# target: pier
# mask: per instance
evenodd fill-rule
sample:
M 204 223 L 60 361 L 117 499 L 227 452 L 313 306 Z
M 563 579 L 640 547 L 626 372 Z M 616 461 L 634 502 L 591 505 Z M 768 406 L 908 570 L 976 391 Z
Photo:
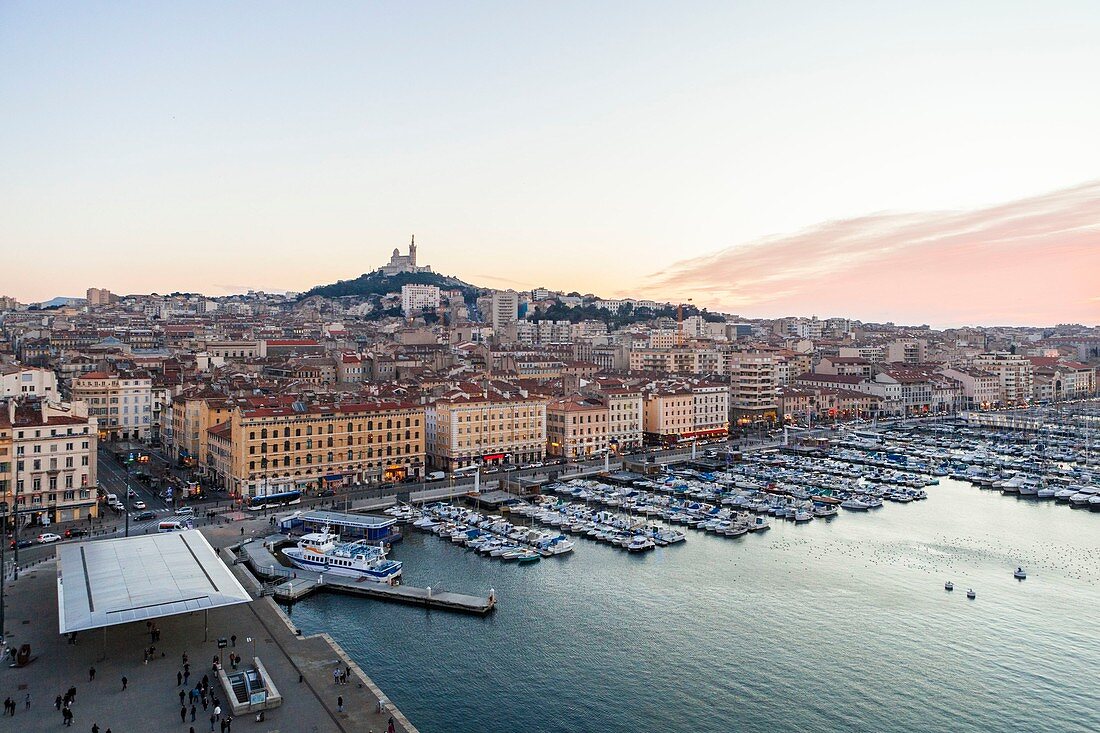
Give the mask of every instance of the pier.
M 307 570 L 285 568 L 270 551 L 265 541 L 254 540 L 241 546 L 248 565 L 256 575 L 265 579 L 265 590 L 277 601 L 292 603 L 319 591 L 333 592 L 450 611 L 486 615 L 496 607 L 496 596 L 492 591 L 486 596 L 477 596 L 405 585 L 392 586 L 333 574 L 319 573 Z M 282 539 L 281 535 L 269 539 Z

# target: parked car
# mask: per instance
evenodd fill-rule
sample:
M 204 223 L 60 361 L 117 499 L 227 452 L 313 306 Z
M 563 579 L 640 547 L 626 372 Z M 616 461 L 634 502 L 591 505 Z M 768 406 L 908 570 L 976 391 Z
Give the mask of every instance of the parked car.
M 135 519 L 140 521 L 145 520 L 156 519 L 156 513 L 150 510 L 139 512 L 135 517 Z
M 87 529 L 79 528 L 70 528 L 65 531 L 65 537 L 68 538 L 86 536 L 90 533 Z
M 60 541 L 62 537 L 54 533 L 43 533 L 38 535 L 36 540 L 38 544 L 47 544 Z
M 332 497 L 336 495 L 335 489 L 328 488 L 319 492 L 319 497 Z

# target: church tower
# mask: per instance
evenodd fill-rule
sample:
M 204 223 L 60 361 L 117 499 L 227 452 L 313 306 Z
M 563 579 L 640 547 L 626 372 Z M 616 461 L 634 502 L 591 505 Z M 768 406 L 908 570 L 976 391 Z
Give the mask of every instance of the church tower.
M 409 250 L 409 262 L 410 266 L 415 273 L 416 269 L 416 254 L 415 235 L 411 235 L 411 240 Z

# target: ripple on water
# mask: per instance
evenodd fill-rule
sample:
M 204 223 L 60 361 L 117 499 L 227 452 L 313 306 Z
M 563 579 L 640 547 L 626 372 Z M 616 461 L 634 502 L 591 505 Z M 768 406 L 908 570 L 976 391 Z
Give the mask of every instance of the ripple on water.
M 768 533 L 731 540 L 690 532 L 687 543 L 637 557 L 579 538 L 573 557 L 548 559 L 527 568 L 487 560 L 433 537 L 413 533 L 394 553 L 406 563 L 406 582 L 482 593 L 495 586 L 502 601 L 496 613 L 484 620 L 334 596 L 315 596 L 292 609 L 297 624 L 306 631 L 327 630 L 336 637 L 424 733 L 532 731 L 665 731 L 775 733 L 845 731 L 968 733 L 1027 730 L 1042 733 L 1100 730 L 1095 670 L 1100 669 L 1100 645 L 1092 643 L 1100 600 L 1100 516 L 1046 503 L 1017 501 L 949 480 L 929 489 L 930 499 L 802 526 L 779 522 Z M 1027 581 L 1015 582 L 1010 571 L 1022 563 L 1030 571 Z M 975 602 L 964 597 L 967 586 L 979 590 Z M 948 594 L 942 584 L 949 577 L 959 590 Z

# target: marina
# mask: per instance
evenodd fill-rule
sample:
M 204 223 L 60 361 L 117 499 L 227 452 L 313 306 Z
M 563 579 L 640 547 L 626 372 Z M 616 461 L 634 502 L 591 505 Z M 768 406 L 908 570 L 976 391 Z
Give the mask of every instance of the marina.
M 372 665 L 401 706 L 413 708 L 423 731 L 450 729 L 433 705 L 417 707 L 416 689 L 426 683 L 443 692 L 442 704 L 489 731 L 577 729 L 576 711 L 584 710 L 581 728 L 772 732 L 843 729 L 985 733 L 1005 719 L 1040 733 L 1095 730 L 1100 724 L 1088 671 L 1100 662 L 1085 619 L 1100 602 L 1100 538 L 1091 512 L 1069 511 L 1058 501 L 981 489 L 964 477 L 975 449 L 1013 459 L 999 432 L 959 425 L 884 430 L 874 439 L 844 431 L 812 451 L 763 451 L 712 472 L 675 465 L 653 476 L 614 474 L 545 484 L 542 495 L 498 504 L 495 513 L 453 503 L 394 506 L 386 513 L 407 529 L 399 554 L 408 573 L 425 583 L 491 587 L 513 599 L 484 622 L 455 615 L 426 642 L 424 620 L 411 608 L 365 603 L 335 595 L 316 595 L 292 606 L 295 622 L 306 628 L 323 623 L 361 663 Z M 991 466 L 1002 478 L 1038 476 L 1042 485 L 1061 475 L 1092 482 L 1083 460 L 1048 461 L 1036 472 L 1024 462 Z M 508 543 L 543 559 L 528 571 L 517 562 L 485 562 Z M 522 541 L 568 537 L 575 547 L 555 558 Z M 450 659 L 447 676 L 430 671 L 414 683 L 402 673 L 410 665 L 434 670 L 439 659 Z M 627 553 L 622 542 L 649 534 L 654 547 Z M 536 712 L 526 703 L 535 689 L 553 691 Z M 631 639 L 649 638 L 647 655 L 636 654 Z M 780 690 L 788 701 L 779 717 L 771 703 Z M 715 531 L 759 521 L 756 530 Z M 828 696 L 816 695 L 820 679 L 828 679 Z M 812 520 L 795 521 L 800 510 L 813 512 Z M 1005 659 L 1028 659 L 1028 665 L 1005 665 Z M 1024 703 L 1020 689 L 1044 705 Z M 507 670 L 524 669 L 521 684 Z M 870 693 L 877 705 L 861 704 Z

